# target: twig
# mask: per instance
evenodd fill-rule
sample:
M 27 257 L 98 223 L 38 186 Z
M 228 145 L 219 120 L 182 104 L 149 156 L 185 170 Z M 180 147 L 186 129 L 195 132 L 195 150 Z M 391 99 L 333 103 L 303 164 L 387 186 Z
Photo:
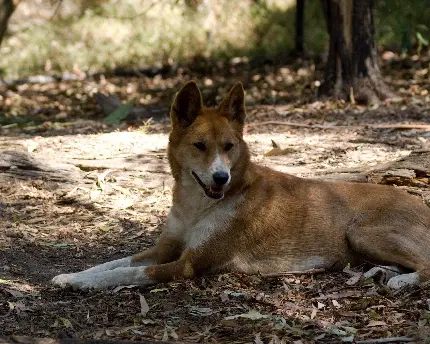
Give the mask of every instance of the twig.
M 378 124 L 356 125 L 347 126 L 339 125 L 318 125 L 320 124 L 311 125 L 300 123 L 291 122 L 283 121 L 265 121 L 261 122 L 258 122 L 247 124 L 248 127 L 253 127 L 263 125 L 284 125 L 294 127 L 300 127 L 316 129 L 361 129 L 365 128 L 382 129 L 418 129 L 423 130 L 430 131 L 430 125 L 420 124 Z
M 54 2 L 53 0 L 52 4 L 54 4 L 56 2 L 56 6 L 52 15 L 50 19 L 52 21 L 57 14 L 62 4 L 62 0 L 58 0 Z
M 350 98 L 350 102 L 353 104 L 357 103 L 355 101 L 355 100 L 353 87 L 350 87 L 350 96 L 349 94 Z
M 408 337 L 390 337 L 392 338 L 387 338 L 373 339 L 357 341 L 356 343 L 359 344 L 370 344 L 385 343 L 389 343 L 408 342 L 412 342 L 416 340 Z
M 300 271 L 291 271 L 275 273 L 260 274 L 261 277 L 266 278 L 272 278 L 285 276 L 292 275 L 311 275 L 325 272 L 326 270 L 323 268 L 314 268 L 316 269 L 312 269 Z

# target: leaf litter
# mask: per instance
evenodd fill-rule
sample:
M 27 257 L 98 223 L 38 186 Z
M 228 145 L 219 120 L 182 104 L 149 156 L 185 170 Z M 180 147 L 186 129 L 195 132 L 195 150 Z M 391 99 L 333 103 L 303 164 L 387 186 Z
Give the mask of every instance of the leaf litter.
M 13 149 L 43 161 L 57 161 L 77 167 L 82 173 L 76 182 L 50 180 L 44 176 L 31 178 L 5 173 L 0 174 L 0 216 L 4 230 L 0 232 L 0 275 L 5 282 L 0 282 L 0 327 L 5 335 L 20 334 L 55 337 L 65 329 L 76 338 L 141 340 L 148 339 L 194 342 L 222 342 L 226 343 L 347 342 L 376 338 L 430 336 L 429 285 L 409 288 L 393 293 L 373 281 L 362 281 L 363 266 L 343 272 L 268 278 L 235 274 L 226 274 L 156 285 L 150 288 L 122 286 L 109 291 L 76 292 L 54 288 L 47 283 L 55 274 L 81 270 L 102 262 L 130 255 L 153 245 L 159 235 L 170 205 L 172 181 L 166 159 L 169 102 L 183 81 L 182 75 L 155 78 L 106 78 L 107 83 L 101 83 L 98 79 L 29 85 L 21 89 L 0 89 L 0 94 L 5 101 L 0 110 L 8 116 L 20 116 L 21 124 L 0 126 L 0 151 Z M 422 129 L 375 128 L 370 125 L 427 125 L 430 108 L 428 73 L 424 73 L 430 60 L 422 57 L 404 64 L 400 58 L 394 58 L 382 66 L 388 82 L 401 97 L 373 107 L 334 101 L 322 101 L 312 98 L 316 90 L 313 76 L 299 75 L 298 68 L 315 68 L 312 61 L 293 61 L 286 67 L 271 66 L 237 69 L 238 77 L 225 75 L 220 69 L 211 77 L 217 88 L 207 85 L 202 90 L 205 99 L 219 101 L 220 96 L 242 75 L 247 95 L 249 121 L 244 133 L 255 162 L 304 177 L 339 176 L 331 170 L 358 170 L 393 161 L 406 156 L 412 151 L 429 149 L 429 132 Z M 105 116 L 92 96 L 96 92 L 115 93 L 126 106 L 132 97 L 143 108 L 141 117 L 123 107 L 113 124 L 104 123 Z M 388 175 L 382 179 L 414 192 L 425 200 L 428 194 L 428 176 L 403 174 L 399 176 Z M 130 94 L 125 90 L 130 83 L 139 84 L 140 94 Z M 305 125 L 295 126 L 269 124 L 282 121 Z M 74 93 L 85 94 L 86 102 L 73 97 Z M 322 72 L 322 65 L 316 65 L 316 79 Z M 354 176 L 354 172 L 342 172 L 344 176 Z M 39 104 L 41 111 L 34 111 L 34 104 Z M 199 81 L 199 74 L 191 71 L 192 75 Z M 142 94 L 152 95 L 149 102 Z

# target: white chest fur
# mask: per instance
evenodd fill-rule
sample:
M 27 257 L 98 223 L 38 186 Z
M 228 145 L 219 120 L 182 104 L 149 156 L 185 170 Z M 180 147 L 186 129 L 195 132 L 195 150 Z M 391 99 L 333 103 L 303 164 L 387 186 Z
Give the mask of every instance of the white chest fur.
M 193 199 L 194 195 L 190 195 L 190 198 L 182 204 L 178 205 L 174 205 L 167 219 L 166 233 L 170 237 L 183 241 L 185 248 L 197 248 L 206 242 L 217 233 L 227 229 L 236 215 L 239 204 L 243 198 L 239 196 L 217 201 L 212 200 L 202 194 L 199 199 Z

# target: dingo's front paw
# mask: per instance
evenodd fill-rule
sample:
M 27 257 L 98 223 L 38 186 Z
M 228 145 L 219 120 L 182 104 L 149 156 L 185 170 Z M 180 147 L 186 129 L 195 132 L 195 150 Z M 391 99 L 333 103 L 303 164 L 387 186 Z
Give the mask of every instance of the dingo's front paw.
M 119 267 L 114 269 L 100 272 L 88 272 L 90 271 L 67 274 L 62 274 L 57 276 L 52 279 L 52 283 L 61 287 L 71 287 L 75 290 L 78 289 L 82 290 L 95 289 L 105 289 L 111 287 L 122 285 L 146 285 L 154 282 L 150 279 L 149 279 L 145 272 L 145 267 Z
M 90 277 L 84 274 L 74 273 L 68 274 L 61 274 L 54 277 L 51 282 L 56 285 L 62 288 L 70 287 L 76 290 L 78 289 L 83 290 L 87 290 L 95 287 L 94 286 Z

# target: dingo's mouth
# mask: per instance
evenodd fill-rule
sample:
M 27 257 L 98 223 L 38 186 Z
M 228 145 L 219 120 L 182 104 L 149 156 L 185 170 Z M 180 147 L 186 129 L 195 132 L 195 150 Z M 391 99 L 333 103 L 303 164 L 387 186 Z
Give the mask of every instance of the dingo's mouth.
M 198 176 L 193 170 L 192 174 L 198 183 L 203 189 L 208 197 L 215 199 L 222 199 L 224 196 L 223 186 L 212 186 L 210 187 L 204 184 Z

